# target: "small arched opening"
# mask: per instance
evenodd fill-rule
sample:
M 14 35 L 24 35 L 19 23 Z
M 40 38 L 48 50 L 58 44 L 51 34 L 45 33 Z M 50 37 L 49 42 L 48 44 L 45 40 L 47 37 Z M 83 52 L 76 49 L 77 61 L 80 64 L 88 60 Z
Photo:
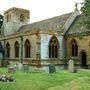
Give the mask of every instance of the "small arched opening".
M 81 53 L 81 66 L 82 68 L 86 68 L 87 66 L 87 56 L 86 51 L 82 50 Z

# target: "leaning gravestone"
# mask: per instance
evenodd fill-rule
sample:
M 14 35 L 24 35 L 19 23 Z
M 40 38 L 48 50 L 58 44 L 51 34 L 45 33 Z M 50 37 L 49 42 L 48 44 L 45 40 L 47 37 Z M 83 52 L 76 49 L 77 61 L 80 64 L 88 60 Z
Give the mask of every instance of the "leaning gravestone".
M 51 64 L 49 64 L 49 73 L 52 73 L 56 72 L 55 65 Z
M 71 58 L 69 61 L 69 71 L 73 73 L 75 72 L 75 69 L 74 62 Z

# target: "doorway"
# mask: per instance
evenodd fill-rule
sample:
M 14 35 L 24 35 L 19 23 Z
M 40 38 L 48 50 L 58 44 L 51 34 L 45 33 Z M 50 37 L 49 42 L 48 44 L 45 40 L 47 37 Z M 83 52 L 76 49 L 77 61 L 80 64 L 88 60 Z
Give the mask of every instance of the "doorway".
M 84 51 L 82 51 L 81 54 L 81 66 L 82 68 L 86 68 L 87 58 L 86 52 Z

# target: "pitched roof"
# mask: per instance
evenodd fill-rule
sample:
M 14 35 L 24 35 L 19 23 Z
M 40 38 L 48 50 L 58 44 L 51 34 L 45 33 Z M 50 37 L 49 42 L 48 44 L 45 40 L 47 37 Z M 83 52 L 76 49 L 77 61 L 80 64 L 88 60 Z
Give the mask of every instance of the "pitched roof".
M 58 16 L 48 19 L 41 21 L 30 24 L 21 26 L 18 31 L 19 32 L 23 32 L 27 31 L 40 29 L 41 30 L 50 30 L 63 32 L 62 29 L 63 26 L 72 13 L 67 13 L 69 14 L 63 14 L 65 15 Z
M 86 17 L 82 15 L 77 16 L 76 18 L 66 33 L 66 35 L 71 35 L 84 33 L 90 32 L 90 30 L 85 28 L 85 26 L 83 26 L 82 21 L 83 23 L 83 19 Z

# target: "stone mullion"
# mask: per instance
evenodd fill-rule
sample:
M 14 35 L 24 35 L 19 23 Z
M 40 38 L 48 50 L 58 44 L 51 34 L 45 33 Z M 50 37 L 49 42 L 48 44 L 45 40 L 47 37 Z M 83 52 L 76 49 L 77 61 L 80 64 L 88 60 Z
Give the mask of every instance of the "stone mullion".
M 52 43 L 51 45 L 51 59 L 52 57 Z
M 55 56 L 56 52 L 55 47 L 55 43 L 54 46 L 54 58 L 57 58 Z

